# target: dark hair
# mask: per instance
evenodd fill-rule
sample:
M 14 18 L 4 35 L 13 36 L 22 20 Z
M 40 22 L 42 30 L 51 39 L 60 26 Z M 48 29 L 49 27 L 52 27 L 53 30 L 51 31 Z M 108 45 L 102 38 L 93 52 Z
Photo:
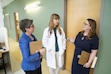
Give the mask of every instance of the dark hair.
M 29 19 L 23 19 L 22 21 L 21 19 L 19 26 L 20 24 L 20 28 L 24 34 L 26 32 L 25 28 L 30 28 L 30 26 L 33 22 L 33 20 Z

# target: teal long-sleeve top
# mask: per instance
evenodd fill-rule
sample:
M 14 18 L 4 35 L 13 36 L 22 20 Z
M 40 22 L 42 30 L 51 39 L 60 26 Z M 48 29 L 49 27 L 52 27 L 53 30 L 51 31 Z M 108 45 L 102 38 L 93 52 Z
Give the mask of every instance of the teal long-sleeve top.
M 58 52 L 59 50 L 58 43 L 57 39 L 56 28 L 54 28 L 55 40 L 55 51 Z
M 22 56 L 22 64 L 21 65 L 23 70 L 27 71 L 34 70 L 38 69 L 39 68 L 41 64 L 41 60 L 39 59 L 40 57 L 40 52 L 38 52 L 32 55 L 30 53 L 30 47 L 29 43 L 32 41 L 34 41 L 30 39 L 29 36 L 27 36 L 24 32 L 20 38 L 19 42 L 19 46 L 21 50 Z M 32 35 L 34 39 L 35 42 L 37 40 L 34 35 Z M 19 56 L 19 55 L 18 54 L 18 56 Z

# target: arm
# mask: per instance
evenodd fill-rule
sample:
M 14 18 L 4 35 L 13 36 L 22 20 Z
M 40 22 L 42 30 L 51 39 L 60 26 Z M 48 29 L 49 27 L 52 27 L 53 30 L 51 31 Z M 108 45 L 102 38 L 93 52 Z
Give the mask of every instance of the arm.
M 76 37 L 76 38 L 67 38 L 67 40 L 73 43 L 75 43 L 75 41 L 77 37 L 82 33 L 80 32 L 79 32 Z
M 47 49 L 46 50 L 50 51 L 49 47 L 48 46 L 48 39 L 49 35 L 48 34 L 48 30 L 46 28 L 43 33 L 42 42 L 43 47 Z
M 63 46 L 62 44 L 63 50 L 59 52 L 62 54 L 63 54 L 66 48 L 66 39 L 65 34 L 62 28 L 61 27 L 62 34 L 62 38 Z
M 96 55 L 98 50 L 92 50 L 88 61 L 83 67 L 89 68 L 91 64 L 94 59 L 94 58 Z
M 40 58 L 40 53 L 38 51 L 37 53 L 32 55 L 30 54 L 30 50 L 28 42 L 23 38 L 19 41 L 19 45 L 22 53 L 23 59 L 29 62 L 32 62 Z
M 66 39 L 73 43 L 75 42 L 75 38 L 68 38 Z
M 83 66 L 87 68 L 90 67 L 90 66 L 96 55 L 98 51 L 99 41 L 99 39 L 97 35 L 96 35 L 92 38 L 91 51 L 91 52 L 88 62 Z
M 63 43 L 63 48 L 65 51 L 66 47 L 66 39 L 65 34 L 62 28 L 62 32 L 63 38 L 62 37 L 63 41 L 62 39 Z

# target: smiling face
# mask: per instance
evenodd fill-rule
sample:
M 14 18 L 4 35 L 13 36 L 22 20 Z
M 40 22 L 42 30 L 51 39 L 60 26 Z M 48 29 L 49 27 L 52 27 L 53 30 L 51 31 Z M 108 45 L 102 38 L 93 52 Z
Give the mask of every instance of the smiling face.
M 91 29 L 91 27 L 88 21 L 86 20 L 83 24 L 83 31 L 90 31 Z
M 82 33 L 86 35 L 87 35 L 88 39 L 89 38 L 95 35 L 96 33 L 96 21 L 90 18 L 88 18 L 83 24 L 83 29 Z
M 30 33 L 31 35 L 34 31 L 34 24 L 31 24 L 30 27 L 26 28 L 26 32 Z
M 53 20 L 54 27 L 55 26 L 59 25 L 59 19 L 55 18 Z
M 34 31 L 34 27 L 33 20 L 29 19 L 24 19 L 20 21 L 20 28 L 23 33 L 30 32 L 28 33 L 33 33 Z
M 57 14 L 52 14 L 50 18 L 49 24 L 49 28 L 50 34 L 52 34 L 52 30 L 56 27 L 60 33 L 61 35 L 60 25 L 59 24 L 60 16 Z

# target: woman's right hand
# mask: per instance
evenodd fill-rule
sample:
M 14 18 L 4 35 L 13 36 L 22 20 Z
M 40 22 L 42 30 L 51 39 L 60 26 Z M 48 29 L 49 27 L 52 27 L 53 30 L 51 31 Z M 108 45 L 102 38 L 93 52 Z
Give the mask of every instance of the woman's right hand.
M 75 38 L 68 38 L 66 39 L 72 42 L 76 41 L 75 40 Z
M 46 50 L 47 49 L 43 48 L 39 51 L 41 55 L 44 55 L 46 51 Z

